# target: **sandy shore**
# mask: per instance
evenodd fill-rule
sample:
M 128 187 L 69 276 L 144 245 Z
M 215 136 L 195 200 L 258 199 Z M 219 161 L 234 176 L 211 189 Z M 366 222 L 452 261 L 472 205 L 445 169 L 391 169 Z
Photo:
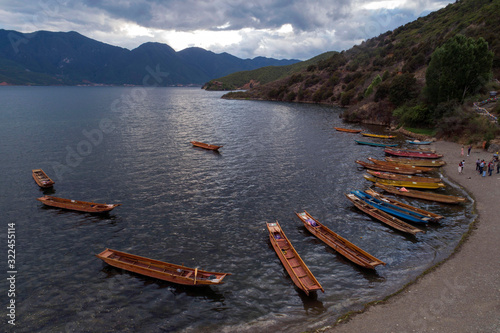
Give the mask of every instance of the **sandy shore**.
M 432 148 L 443 154 L 447 164 L 443 170 L 446 176 L 463 187 L 475 200 L 475 207 L 478 218 L 469 236 L 451 257 L 431 272 L 422 276 L 400 293 L 379 304 L 370 306 L 365 312 L 355 315 L 348 321 L 320 331 L 337 333 L 346 332 L 399 332 L 500 332 L 500 175 L 494 171 L 492 176 L 481 177 L 475 170 L 478 157 L 487 161 L 492 160 L 492 154 L 481 149 L 472 149 L 471 155 L 467 157 L 467 147 L 465 147 L 465 156 L 461 156 L 461 145 L 440 141 L 432 144 Z M 463 174 L 458 174 L 458 164 L 464 158 L 466 162 Z

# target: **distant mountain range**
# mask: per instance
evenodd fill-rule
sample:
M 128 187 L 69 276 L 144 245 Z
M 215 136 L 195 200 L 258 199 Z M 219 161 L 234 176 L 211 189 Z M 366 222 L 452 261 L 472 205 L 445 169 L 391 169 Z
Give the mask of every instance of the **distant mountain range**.
M 57 32 L 39 31 L 31 33 L 25 33 L 0 29 L 0 83 L 19 85 L 68 85 L 91 84 L 122 85 L 158 85 L 162 86 L 183 85 L 201 85 L 215 78 L 225 76 L 234 72 L 251 70 L 267 66 L 284 66 L 299 62 L 299 60 L 280 60 L 262 57 L 251 59 L 242 59 L 226 53 L 217 54 L 200 48 L 188 48 L 178 52 L 166 44 L 149 42 L 131 50 L 111 45 L 94 40 L 75 32 Z

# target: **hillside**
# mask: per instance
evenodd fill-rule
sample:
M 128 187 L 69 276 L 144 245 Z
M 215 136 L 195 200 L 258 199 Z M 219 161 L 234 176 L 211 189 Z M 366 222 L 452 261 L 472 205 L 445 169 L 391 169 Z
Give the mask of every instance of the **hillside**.
M 145 43 L 132 50 L 114 46 L 91 39 L 76 32 L 56 32 L 40 31 L 26 34 L 14 31 L 0 29 L 0 83 L 21 85 L 50 85 L 103 84 L 120 85 L 124 84 L 143 85 L 145 77 L 158 69 L 162 73 L 169 73 L 161 77 L 161 82 L 154 82 L 162 86 L 177 85 L 200 85 L 216 77 L 224 76 L 236 71 L 249 70 L 271 65 L 278 66 L 288 65 L 299 62 L 296 60 L 281 60 L 259 57 L 252 59 L 241 59 L 226 53 L 218 54 L 199 48 L 190 48 L 177 52 L 168 45 L 160 43 Z
M 462 0 L 405 25 L 355 46 L 349 50 L 334 54 L 330 57 L 291 75 L 244 92 L 226 94 L 223 98 L 244 98 L 283 101 L 333 104 L 349 107 L 343 117 L 350 121 L 389 125 L 395 122 L 393 112 L 397 107 L 389 97 L 397 81 L 415 81 L 414 90 L 407 96 L 408 100 L 416 99 L 422 94 L 425 83 L 425 75 L 431 56 L 435 49 L 457 34 L 461 34 L 474 38 L 482 37 L 488 42 L 490 50 L 494 53 L 493 64 L 493 77 L 500 78 L 500 26 L 498 16 L 500 12 L 500 0 Z
M 289 65 L 283 66 L 269 65 L 258 69 L 247 71 L 236 72 L 220 78 L 207 82 L 203 88 L 209 90 L 233 90 L 245 88 L 249 88 L 255 86 L 268 83 L 288 76 L 305 69 L 309 66 L 317 63 L 322 60 L 327 59 L 338 52 L 327 52 L 307 60 Z

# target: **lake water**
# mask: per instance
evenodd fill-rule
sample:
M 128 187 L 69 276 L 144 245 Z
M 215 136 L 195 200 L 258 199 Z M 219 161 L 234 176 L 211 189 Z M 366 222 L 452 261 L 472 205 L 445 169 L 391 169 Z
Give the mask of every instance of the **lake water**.
M 383 158 L 383 148 L 355 145 L 360 135 L 336 132 L 334 126 L 346 126 L 339 117 L 341 109 L 324 106 L 251 101 L 220 100 L 221 93 L 189 88 L 57 87 L 0 87 L 0 132 L 2 185 L 1 200 L 3 254 L 7 257 L 7 223 L 15 223 L 16 245 L 16 332 L 192 332 L 277 331 L 298 332 L 331 324 L 338 316 L 396 291 L 429 267 L 449 256 L 474 217 L 471 204 L 454 206 L 409 199 L 410 203 L 447 216 L 442 222 L 425 227 L 426 233 L 413 237 L 395 231 L 360 212 L 345 198 L 344 193 L 370 186 L 354 161 L 368 157 Z M 94 256 L 107 247 L 155 259 L 202 269 L 232 273 L 222 285 L 200 288 L 179 286 L 110 267 Z M 308 297 L 294 286 L 270 244 L 265 222 L 279 221 L 289 239 L 326 291 Z M 306 210 L 325 225 L 386 263 L 372 272 L 357 267 L 312 236 L 293 213 Z M 99 216 L 44 207 L 36 198 L 46 194 L 78 200 L 123 204 L 107 215 Z M 53 190 L 41 190 L 31 178 L 31 169 L 42 168 L 56 183 Z M 219 154 L 191 146 L 191 140 L 223 145 Z M 447 189 L 439 192 L 465 195 L 447 181 Z M 7 292 L 0 297 L 6 317 Z M 361 127 L 368 131 L 382 133 L 381 127 Z

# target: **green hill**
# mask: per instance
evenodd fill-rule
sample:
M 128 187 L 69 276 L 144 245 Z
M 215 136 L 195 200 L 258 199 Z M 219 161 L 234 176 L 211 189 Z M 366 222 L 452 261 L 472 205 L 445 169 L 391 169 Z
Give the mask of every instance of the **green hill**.
M 249 88 L 255 85 L 265 84 L 291 75 L 294 73 L 304 70 L 309 66 L 317 63 L 322 60 L 327 59 L 338 52 L 327 52 L 305 61 L 299 62 L 291 65 L 281 66 L 270 66 L 248 71 L 241 71 L 207 82 L 203 88 L 209 90 L 232 90 L 245 88 Z
M 287 76 L 244 92 L 226 94 L 223 98 L 236 98 L 259 99 L 294 102 L 322 103 L 348 107 L 343 116 L 348 121 L 361 122 L 386 125 L 396 124 L 404 112 L 393 112 L 399 108 L 408 107 L 413 111 L 423 107 L 428 114 L 439 113 L 432 118 L 427 118 L 412 125 L 431 126 L 442 120 L 442 116 L 451 116 L 426 104 L 424 93 L 426 71 L 433 52 L 451 38 L 459 34 L 474 38 L 484 37 L 494 55 L 493 59 L 492 72 L 494 78 L 500 78 L 500 22 L 498 16 L 500 12 L 500 0 L 462 0 L 398 28 L 393 31 L 389 31 L 340 53 L 334 53 L 329 57 Z M 490 83 L 481 91 L 476 92 L 485 94 L 488 90 L 495 90 L 500 87 Z M 457 107 L 456 103 L 441 107 L 455 110 Z M 479 95 L 470 97 L 469 105 L 474 98 L 483 98 Z M 392 97 L 397 96 L 402 93 L 401 99 L 397 101 Z M 489 131 L 487 124 L 480 129 Z M 400 89 L 409 84 L 411 88 Z

